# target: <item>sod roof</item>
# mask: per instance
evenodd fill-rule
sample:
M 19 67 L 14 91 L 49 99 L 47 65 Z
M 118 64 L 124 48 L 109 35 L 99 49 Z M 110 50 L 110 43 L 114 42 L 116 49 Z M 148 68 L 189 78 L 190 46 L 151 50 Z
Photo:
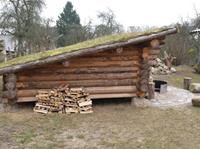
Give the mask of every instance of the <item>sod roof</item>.
M 172 29 L 173 28 L 157 28 L 159 29 L 146 30 L 148 31 L 140 32 L 124 33 L 120 34 L 116 34 L 102 37 L 86 41 L 76 44 L 52 50 L 31 54 L 28 55 L 15 58 L 6 62 L 0 63 L 0 71 L 5 68 L 28 63 L 36 61 L 44 60 L 50 57 L 53 57 L 67 53 L 70 53 L 86 49 L 100 46 L 104 45 L 115 44 L 113 43 L 123 42 L 127 41 L 131 39 L 135 39 L 143 36 L 147 36 L 152 34 L 156 34 L 162 32 Z

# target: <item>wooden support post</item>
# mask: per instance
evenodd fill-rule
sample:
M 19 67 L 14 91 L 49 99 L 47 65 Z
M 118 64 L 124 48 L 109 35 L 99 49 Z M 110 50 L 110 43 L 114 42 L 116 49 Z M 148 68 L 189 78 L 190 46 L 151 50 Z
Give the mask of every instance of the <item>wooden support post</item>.
M 138 92 L 137 96 L 142 98 L 146 96 L 150 99 L 153 99 L 155 95 L 154 90 L 154 85 L 153 81 L 150 81 L 151 71 L 152 61 L 150 61 L 151 51 L 152 50 L 159 50 L 160 48 L 161 41 L 157 39 L 154 39 L 150 41 L 148 45 L 150 46 L 148 47 L 146 47 L 141 50 L 141 58 L 140 75 L 139 73 L 140 79 L 137 85 Z
M 13 108 L 14 110 L 16 106 L 17 108 L 17 98 L 16 83 L 16 75 L 14 74 L 7 74 L 3 76 L 4 78 L 3 97 L 3 101 L 2 101 L 6 106 L 7 104 L 6 109 L 10 109 L 5 111 L 13 111 Z
M 147 95 L 148 91 L 148 85 L 150 73 L 149 55 L 149 50 L 151 49 L 147 48 L 143 48 L 141 52 L 141 59 L 140 74 L 139 73 L 140 79 L 137 85 L 138 92 L 137 96 L 141 98 L 143 98 Z
M 184 77 L 184 80 L 183 85 L 184 89 L 189 90 L 190 85 L 192 82 L 192 78 L 188 77 Z

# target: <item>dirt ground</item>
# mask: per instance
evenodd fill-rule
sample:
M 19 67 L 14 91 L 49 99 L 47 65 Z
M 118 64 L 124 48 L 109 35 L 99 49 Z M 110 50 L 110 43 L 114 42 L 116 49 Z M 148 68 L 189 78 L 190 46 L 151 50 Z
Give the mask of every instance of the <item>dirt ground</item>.
M 76 148 L 86 148 L 90 149 L 97 148 L 106 148 L 127 149 L 132 148 L 134 149 L 139 148 L 160 149 L 165 148 L 169 149 L 180 148 L 200 148 L 200 137 L 199 139 L 200 131 L 200 109 L 191 107 L 180 109 L 167 109 L 163 110 L 156 108 L 137 109 L 125 104 L 113 105 L 99 105 L 94 107 L 94 114 L 86 115 L 62 115 L 56 114 L 46 115 L 36 114 L 29 110 L 23 110 L 17 113 L 12 113 L 0 114 L 0 139 L 1 149 L 56 149 L 63 148 L 67 149 Z
M 65 115 L 55 114 L 45 115 L 33 113 L 31 108 L 22 108 L 19 112 L 13 113 L 0 113 L 0 149 L 71 149 L 75 148 L 80 149 L 106 148 L 123 149 L 168 149 L 181 148 L 193 149 L 200 148 L 200 108 L 196 108 L 191 106 L 180 108 L 167 109 L 151 108 L 140 109 L 132 107 L 128 101 L 128 102 L 111 104 L 106 103 L 104 104 L 95 104 L 93 114 L 85 115 Z M 178 72 L 172 76 L 157 76 L 169 81 L 170 85 L 181 86 L 183 76 L 191 76 L 196 81 L 200 81 L 200 75 L 194 74 L 186 67 L 178 68 Z

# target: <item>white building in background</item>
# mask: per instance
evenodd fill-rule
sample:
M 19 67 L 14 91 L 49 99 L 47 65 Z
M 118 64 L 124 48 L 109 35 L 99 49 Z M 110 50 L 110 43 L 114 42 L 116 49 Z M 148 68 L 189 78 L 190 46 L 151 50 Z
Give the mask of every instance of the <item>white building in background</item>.
M 13 37 L 13 36 L 0 33 L 0 40 L 4 41 L 3 42 L 5 52 L 14 52 L 15 51 L 16 41 Z
M 1 55 L 0 56 L 0 61 L 3 62 L 1 61 L 6 61 L 11 58 L 12 58 L 15 52 L 15 48 L 17 44 L 16 45 L 16 41 L 12 35 L 10 35 L 3 33 L 1 29 L 0 30 L 0 41 L 3 41 L 3 47 L 4 47 L 3 51 L 0 51 Z

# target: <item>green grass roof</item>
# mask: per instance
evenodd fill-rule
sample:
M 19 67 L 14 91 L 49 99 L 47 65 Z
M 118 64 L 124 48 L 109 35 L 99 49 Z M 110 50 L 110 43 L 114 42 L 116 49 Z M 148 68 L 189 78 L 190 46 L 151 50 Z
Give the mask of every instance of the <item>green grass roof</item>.
M 116 34 L 102 37 L 86 41 L 76 44 L 60 48 L 37 53 L 31 54 L 28 55 L 15 58 L 6 62 L 0 63 L 0 69 L 3 68 L 14 65 L 22 64 L 38 60 L 44 59 L 48 57 L 64 54 L 62 53 L 68 53 L 76 51 L 87 48 L 95 47 L 100 45 L 104 45 L 119 42 L 126 41 L 130 39 L 136 38 L 142 36 L 149 35 L 155 33 L 156 33 L 170 29 L 168 28 L 158 28 L 160 29 L 155 29 L 146 31 L 144 32 L 128 33 Z

